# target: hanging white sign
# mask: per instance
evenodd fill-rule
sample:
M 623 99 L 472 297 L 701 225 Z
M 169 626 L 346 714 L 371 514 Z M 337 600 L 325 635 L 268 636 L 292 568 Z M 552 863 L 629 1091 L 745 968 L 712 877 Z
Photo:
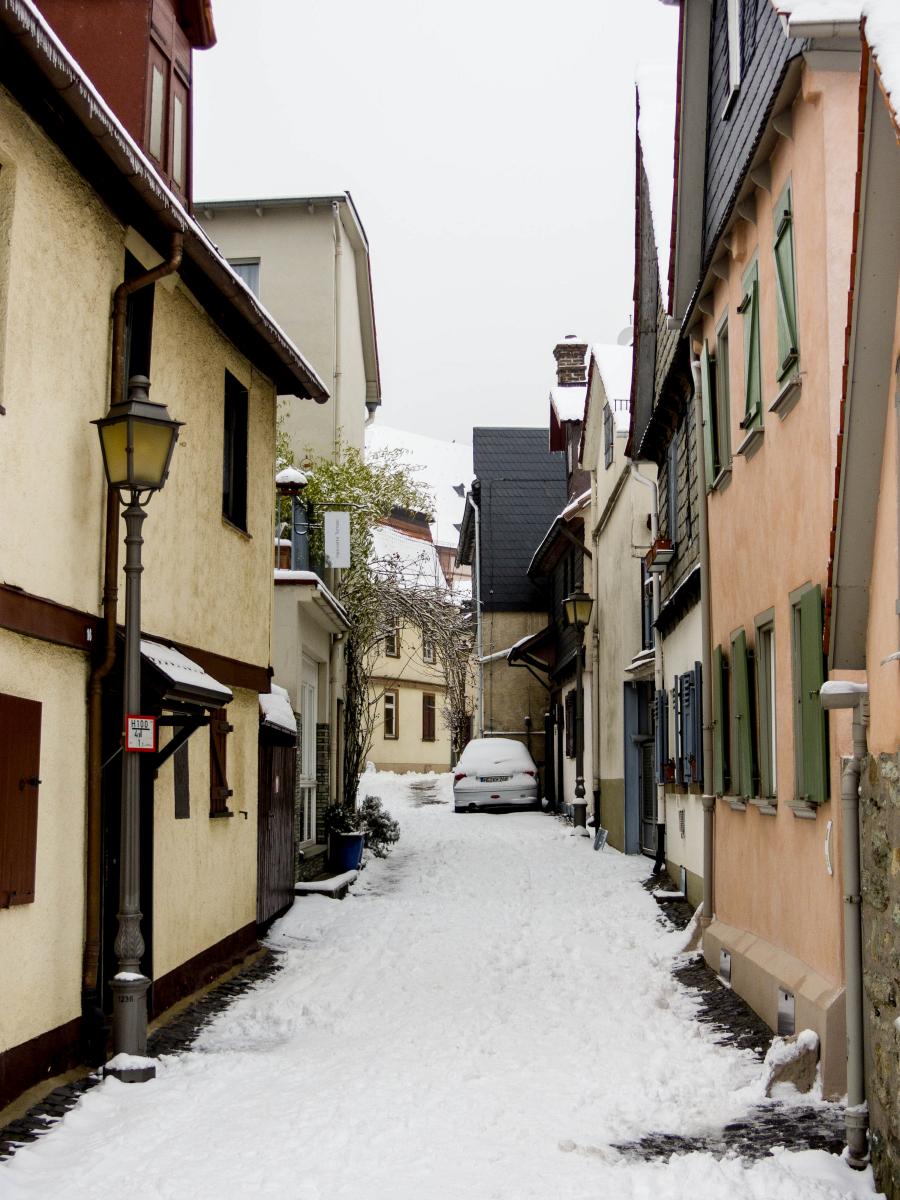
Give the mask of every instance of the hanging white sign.
M 350 513 L 345 511 L 325 511 L 324 516 L 324 544 L 326 565 L 335 568 L 345 568 L 351 565 L 350 551 Z

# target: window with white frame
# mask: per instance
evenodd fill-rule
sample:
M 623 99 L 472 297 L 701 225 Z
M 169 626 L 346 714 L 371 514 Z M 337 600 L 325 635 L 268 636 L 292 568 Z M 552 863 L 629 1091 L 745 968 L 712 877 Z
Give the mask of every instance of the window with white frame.
M 774 626 L 771 614 L 767 614 L 758 620 L 756 638 L 756 669 L 760 794 L 762 798 L 770 800 L 777 795 L 777 758 L 776 753 L 777 737 L 775 638 Z
M 398 735 L 398 694 L 396 690 L 385 691 L 383 699 L 384 711 L 383 727 L 385 739 L 396 739 Z

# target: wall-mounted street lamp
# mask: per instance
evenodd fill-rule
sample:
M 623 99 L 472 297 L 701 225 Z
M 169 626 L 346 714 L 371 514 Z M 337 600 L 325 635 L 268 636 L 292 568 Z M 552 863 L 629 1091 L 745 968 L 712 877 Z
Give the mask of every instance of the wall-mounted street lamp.
M 128 716 L 140 713 L 141 548 L 143 544 L 141 530 L 146 514 L 143 507 L 150 495 L 164 486 L 181 423 L 170 418 L 164 405 L 149 401 L 147 377 L 135 376 L 128 381 L 128 399 L 111 406 L 107 416 L 96 421 L 109 488 L 118 492 L 126 527 L 126 561 L 124 692 L 123 730 Z M 115 942 L 117 973 L 113 980 L 113 1055 L 146 1056 L 147 1024 L 146 994 L 150 981 L 140 970 L 145 947 L 141 931 L 140 890 L 140 762 L 137 751 L 129 749 L 126 741 L 123 752 L 118 930 Z M 108 1069 L 124 1082 L 144 1081 L 156 1075 L 152 1064 L 122 1063 Z
M 571 594 L 563 600 L 563 606 L 568 624 L 575 628 L 578 639 L 576 662 L 576 778 L 573 825 L 586 830 L 586 809 L 584 773 L 584 703 L 582 659 L 583 655 L 584 631 L 590 620 L 593 604 L 593 598 L 582 590 Z
M 278 472 L 275 477 L 276 491 L 279 497 L 289 497 L 291 502 L 291 570 L 309 569 L 309 515 L 301 497 L 302 492 L 308 484 L 307 474 L 294 467 L 287 467 Z

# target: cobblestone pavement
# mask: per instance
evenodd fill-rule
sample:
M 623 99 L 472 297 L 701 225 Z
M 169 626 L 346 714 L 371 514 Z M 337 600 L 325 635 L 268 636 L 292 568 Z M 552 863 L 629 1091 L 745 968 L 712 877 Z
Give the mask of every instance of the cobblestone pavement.
M 742 1119 L 710 1133 L 692 1137 L 653 1132 L 634 1142 L 615 1146 L 627 1159 L 648 1160 L 699 1151 L 713 1153 L 720 1157 L 733 1154 L 749 1160 L 764 1158 L 778 1146 L 791 1150 L 820 1149 L 839 1155 L 844 1145 L 844 1107 L 837 1104 L 784 1105 L 774 1100 L 755 1107 Z M 679 985 L 694 993 L 699 1005 L 697 1019 L 714 1029 L 718 1043 L 750 1050 L 762 1062 L 774 1036 L 773 1032 L 751 1008 L 709 968 L 701 953 L 675 963 L 673 975 Z M 693 914 L 687 902 L 674 900 L 661 903 L 661 916 L 680 929 L 685 929 Z M 651 878 L 644 886 L 651 892 L 659 890 L 659 879 Z
M 437 781 L 427 780 L 412 783 L 409 788 L 414 804 L 418 807 L 446 803 L 438 794 Z
M 202 1028 L 215 1016 L 227 1008 L 240 995 L 281 969 L 280 955 L 267 949 L 256 961 L 224 982 L 214 987 L 179 1013 L 170 1021 L 154 1030 L 148 1038 L 148 1054 L 153 1057 L 184 1052 L 192 1046 Z M 65 1116 L 86 1092 L 102 1081 L 102 1071 L 96 1070 L 55 1089 L 19 1118 L 0 1128 L 0 1161 L 11 1158 L 22 1145 L 33 1142 Z

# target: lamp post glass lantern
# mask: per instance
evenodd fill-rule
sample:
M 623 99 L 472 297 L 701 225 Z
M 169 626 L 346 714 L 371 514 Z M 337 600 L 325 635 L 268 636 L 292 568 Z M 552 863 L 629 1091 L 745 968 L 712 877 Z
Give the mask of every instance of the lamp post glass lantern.
M 575 739 L 576 759 L 576 778 L 573 822 L 576 828 L 586 829 L 586 809 L 584 773 L 584 722 L 583 655 L 584 631 L 590 620 L 593 604 L 593 598 L 582 590 L 571 594 L 563 600 L 563 605 L 568 623 L 575 628 L 578 639 L 576 659 L 576 735 Z
M 181 423 L 170 418 L 165 406 L 148 400 L 149 380 L 141 375 L 129 380 L 127 400 L 113 405 L 105 418 L 93 422 L 98 428 L 108 486 L 118 492 L 126 527 L 126 565 L 123 737 L 126 715 L 141 712 L 140 662 L 142 525 L 147 515 L 142 504 L 165 483 Z M 118 929 L 115 944 L 118 970 L 112 981 L 114 1065 L 106 1070 L 126 1082 L 144 1081 L 156 1075 L 153 1063 L 137 1061 L 146 1055 L 147 1025 L 146 993 L 150 982 L 140 969 L 145 947 L 141 931 L 140 890 L 140 757 L 123 744 Z

